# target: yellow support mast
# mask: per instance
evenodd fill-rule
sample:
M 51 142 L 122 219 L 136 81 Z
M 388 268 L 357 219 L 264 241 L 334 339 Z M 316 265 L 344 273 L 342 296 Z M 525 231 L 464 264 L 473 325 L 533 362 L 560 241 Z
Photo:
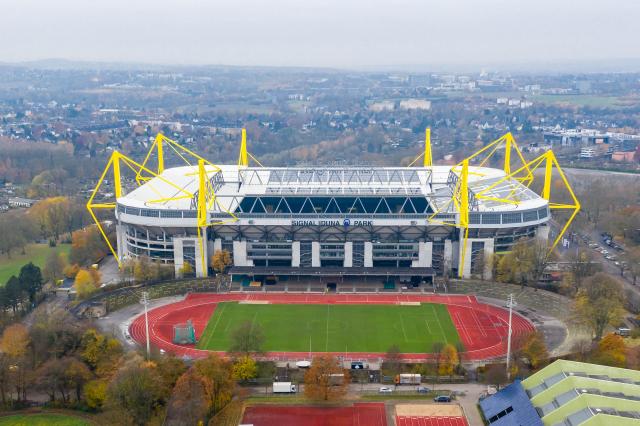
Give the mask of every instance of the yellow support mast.
M 469 161 L 465 159 L 462 163 L 462 168 L 460 176 L 459 195 L 460 200 L 459 205 L 459 228 L 463 234 L 462 237 L 462 249 L 459 268 L 458 267 L 459 277 L 462 278 L 464 269 L 465 259 L 467 246 L 469 226 L 469 204 L 468 189 Z
M 205 239 L 206 235 L 205 232 L 208 220 L 207 219 L 206 190 L 206 185 L 208 180 L 204 160 L 199 160 L 198 165 L 198 173 L 199 179 L 198 194 L 197 217 L 197 234 L 200 247 L 203 276 L 206 277 L 208 272 L 205 255 Z
M 431 138 L 431 130 L 430 128 L 426 128 L 425 133 L 425 148 L 423 158 L 423 166 L 426 167 L 432 167 L 433 163 L 432 157 Z
M 239 155 L 238 162 L 238 166 L 248 167 L 249 164 L 248 159 L 247 145 L 246 136 L 246 130 L 244 127 L 242 130 L 242 137 Z

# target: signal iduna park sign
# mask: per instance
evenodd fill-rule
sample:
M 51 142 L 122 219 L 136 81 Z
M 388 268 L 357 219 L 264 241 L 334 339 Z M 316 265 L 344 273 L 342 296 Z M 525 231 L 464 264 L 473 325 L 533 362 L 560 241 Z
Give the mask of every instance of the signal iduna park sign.
M 373 226 L 373 220 L 354 220 L 346 219 L 342 220 L 326 219 L 321 219 L 317 220 L 291 220 L 291 226 L 342 226 L 346 227 L 351 226 Z

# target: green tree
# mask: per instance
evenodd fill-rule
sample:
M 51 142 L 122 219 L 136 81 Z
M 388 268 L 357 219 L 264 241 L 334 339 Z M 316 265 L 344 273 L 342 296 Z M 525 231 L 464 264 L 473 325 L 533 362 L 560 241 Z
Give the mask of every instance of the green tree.
M 43 280 L 42 275 L 40 268 L 35 265 L 31 262 L 23 266 L 20 270 L 19 279 L 21 286 L 28 295 L 31 304 L 33 305 L 35 301 L 36 294 L 42 289 Z

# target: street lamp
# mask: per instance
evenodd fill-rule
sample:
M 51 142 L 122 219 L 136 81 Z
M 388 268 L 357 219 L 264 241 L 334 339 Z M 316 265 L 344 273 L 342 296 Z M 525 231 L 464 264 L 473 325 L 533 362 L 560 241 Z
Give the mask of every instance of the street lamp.
M 507 379 L 510 380 L 510 364 L 511 348 L 512 326 L 512 315 L 513 307 L 517 305 L 514 299 L 514 294 L 509 294 L 507 302 L 507 306 L 509 309 L 508 332 L 507 341 L 507 352 L 506 367 L 506 371 Z
M 143 290 L 140 302 L 144 307 L 145 320 L 146 338 L 146 342 L 147 360 L 151 359 L 150 358 L 150 339 L 149 334 L 148 311 L 148 305 L 149 303 L 148 292 L 144 291 Z

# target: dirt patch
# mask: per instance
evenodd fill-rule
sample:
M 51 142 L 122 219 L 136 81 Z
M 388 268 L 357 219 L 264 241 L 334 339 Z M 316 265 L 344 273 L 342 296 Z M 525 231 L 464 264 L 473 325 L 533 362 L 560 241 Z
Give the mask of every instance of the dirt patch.
M 408 417 L 463 417 L 464 415 L 460 406 L 456 404 L 398 404 L 395 408 L 397 416 Z

